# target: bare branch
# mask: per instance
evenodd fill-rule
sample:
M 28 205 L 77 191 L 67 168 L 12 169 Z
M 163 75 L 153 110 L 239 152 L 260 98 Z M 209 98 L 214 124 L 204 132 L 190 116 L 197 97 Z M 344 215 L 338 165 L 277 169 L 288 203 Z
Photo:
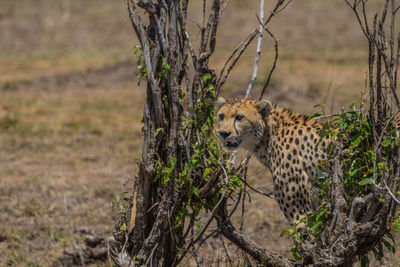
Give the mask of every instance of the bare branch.
M 257 30 L 256 30 L 250 34 L 235 48 L 233 52 L 225 63 L 220 73 L 219 77 L 217 81 L 217 95 L 219 95 L 219 93 L 230 73 L 230 72 L 248 46 L 254 39 L 257 35 Z M 225 70 L 227 66 L 227 70 L 225 72 Z M 232 62 L 228 65 L 228 64 L 229 62 Z
M 233 52 L 229 57 L 221 71 L 219 78 L 217 81 L 217 95 L 219 95 L 220 90 L 226 81 L 227 77 L 228 77 L 231 70 L 250 43 L 252 42 L 259 32 L 259 26 L 251 33 L 237 46 Z M 275 15 L 279 13 L 287 7 L 292 0 L 284 1 L 286 0 L 278 0 L 273 9 L 269 14 L 265 22 L 262 23 L 264 28 L 268 24 Z M 225 72 L 226 67 L 231 60 L 232 61 Z
M 356 16 L 358 22 L 362 31 L 367 38 L 368 39 L 370 39 L 370 31 L 368 26 L 365 8 L 365 4 L 364 1 L 362 5 L 363 13 L 363 20 L 361 19 L 359 14 L 357 10 L 357 8 L 361 1 L 359 0 L 354 0 L 353 4 L 351 4 L 349 0 L 344 0 L 346 3 L 353 11 Z M 363 22 L 364 19 L 364 24 Z
M 258 70 L 258 64 L 260 56 L 261 50 L 261 46 L 263 35 L 263 27 L 262 23 L 260 23 L 258 33 L 258 38 L 257 43 L 256 54 L 254 62 L 252 78 L 251 79 L 246 92 L 245 98 L 249 98 L 251 93 L 251 90 L 256 79 Z M 260 4 L 259 21 L 263 22 L 264 12 L 264 0 L 260 0 Z

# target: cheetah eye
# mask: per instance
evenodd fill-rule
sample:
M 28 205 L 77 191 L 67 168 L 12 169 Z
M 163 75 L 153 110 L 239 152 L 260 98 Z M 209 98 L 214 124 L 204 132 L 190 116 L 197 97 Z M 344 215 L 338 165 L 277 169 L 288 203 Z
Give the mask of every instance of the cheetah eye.
M 242 120 L 244 116 L 242 115 L 236 115 L 235 118 L 235 120 L 240 121 Z
M 219 114 L 219 119 L 221 122 L 224 118 L 224 114 Z

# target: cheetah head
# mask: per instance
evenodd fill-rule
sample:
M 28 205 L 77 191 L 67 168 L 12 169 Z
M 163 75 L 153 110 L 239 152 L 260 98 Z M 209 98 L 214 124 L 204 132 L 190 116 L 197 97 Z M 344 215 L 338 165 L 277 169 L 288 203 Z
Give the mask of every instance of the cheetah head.
M 265 119 L 268 115 L 272 107 L 271 103 L 266 100 L 257 101 L 245 99 L 237 99 L 229 102 L 220 96 L 218 99 L 218 104 L 219 108 L 217 118 L 218 124 L 217 131 L 223 144 L 227 149 L 232 150 L 236 149 L 241 146 L 249 150 L 253 150 L 254 146 L 260 143 L 263 137 L 265 130 Z

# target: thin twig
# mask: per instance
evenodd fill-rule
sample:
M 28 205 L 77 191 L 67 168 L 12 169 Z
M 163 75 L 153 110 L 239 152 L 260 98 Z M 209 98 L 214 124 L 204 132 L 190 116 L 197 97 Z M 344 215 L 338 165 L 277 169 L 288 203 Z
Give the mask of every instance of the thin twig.
M 400 202 L 394 195 L 391 191 L 389 187 L 387 186 L 386 181 L 384 181 L 385 187 L 389 194 L 392 198 L 394 200 L 398 203 L 396 204 L 400 204 Z
M 274 71 L 276 67 L 277 62 L 279 53 L 278 46 L 278 42 L 274 35 L 268 30 L 270 29 L 264 28 L 267 32 L 273 39 L 274 41 L 275 52 L 275 56 L 272 68 L 271 69 L 269 72 L 266 83 L 264 85 L 262 91 L 260 95 L 259 100 L 261 100 L 263 96 L 268 85 L 269 85 L 272 74 Z
M 220 15 L 218 16 L 222 17 L 225 10 L 230 1 L 231 0 L 227 0 L 223 1 L 225 2 L 222 7 L 220 11 Z
M 257 35 L 258 29 L 257 29 L 246 37 L 234 50 L 233 52 L 225 63 L 222 69 L 218 79 L 217 82 L 217 95 L 219 95 L 219 93 L 222 87 L 226 81 L 232 69 L 248 46 L 254 39 Z M 231 62 L 228 67 L 228 63 L 230 62 L 231 60 Z M 225 72 L 225 70 L 227 66 L 227 70 Z
M 273 192 L 267 193 L 264 192 L 256 188 L 255 188 L 248 183 L 247 182 L 246 180 L 239 177 L 240 180 L 248 187 L 255 192 L 270 198 L 272 199 L 274 198 L 270 196 L 273 194 Z
M 222 235 L 220 232 L 218 235 L 222 244 L 222 246 L 224 249 L 225 253 L 227 257 L 227 259 L 232 267 L 232 261 L 230 257 L 224 242 L 222 236 Z

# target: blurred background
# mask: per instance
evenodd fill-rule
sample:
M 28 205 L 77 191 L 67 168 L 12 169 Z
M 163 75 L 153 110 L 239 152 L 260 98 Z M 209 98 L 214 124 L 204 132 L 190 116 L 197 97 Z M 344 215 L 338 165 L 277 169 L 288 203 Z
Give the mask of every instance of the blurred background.
M 103 236 L 110 236 L 118 213 L 111 208 L 111 200 L 130 188 L 135 171 L 135 162 L 141 155 L 141 123 L 144 98 L 144 86 L 137 84 L 135 47 L 138 43 L 130 24 L 124 0 L 17 0 L 1 0 L 0 5 L 0 265 L 25 266 L 48 266 L 74 246 L 82 243 L 82 238 L 76 229 L 87 229 Z M 336 112 L 349 105 L 364 92 L 367 67 L 367 43 L 351 10 L 343 0 L 310 0 L 306 1 L 294 0 L 287 8 L 274 18 L 269 27 L 279 41 L 279 60 L 270 85 L 264 97 L 300 113 L 311 114 L 322 110 L 320 104 L 326 104 L 326 113 Z M 223 16 L 219 27 L 215 54 L 210 64 L 218 73 L 233 50 L 247 34 L 257 27 L 258 1 L 231 0 Z M 280 232 L 289 226 L 274 200 L 253 194 L 247 208 L 245 229 L 256 242 L 288 255 L 290 240 L 279 237 Z M 226 98 L 243 97 L 251 76 L 255 52 L 255 41 L 238 63 L 221 93 Z M 273 42 L 267 35 L 263 42 L 258 78 L 252 96 L 258 97 L 274 58 Z M 271 178 L 263 167 L 253 160 L 248 179 L 252 185 L 270 190 Z M 192 42 L 198 40 L 201 14 L 190 11 L 201 10 L 201 0 L 190 1 L 189 22 Z M 219 251 L 210 244 L 204 249 L 212 258 Z M 370 1 L 371 12 L 376 12 L 380 0 Z M 266 15 L 275 1 L 266 1 Z

